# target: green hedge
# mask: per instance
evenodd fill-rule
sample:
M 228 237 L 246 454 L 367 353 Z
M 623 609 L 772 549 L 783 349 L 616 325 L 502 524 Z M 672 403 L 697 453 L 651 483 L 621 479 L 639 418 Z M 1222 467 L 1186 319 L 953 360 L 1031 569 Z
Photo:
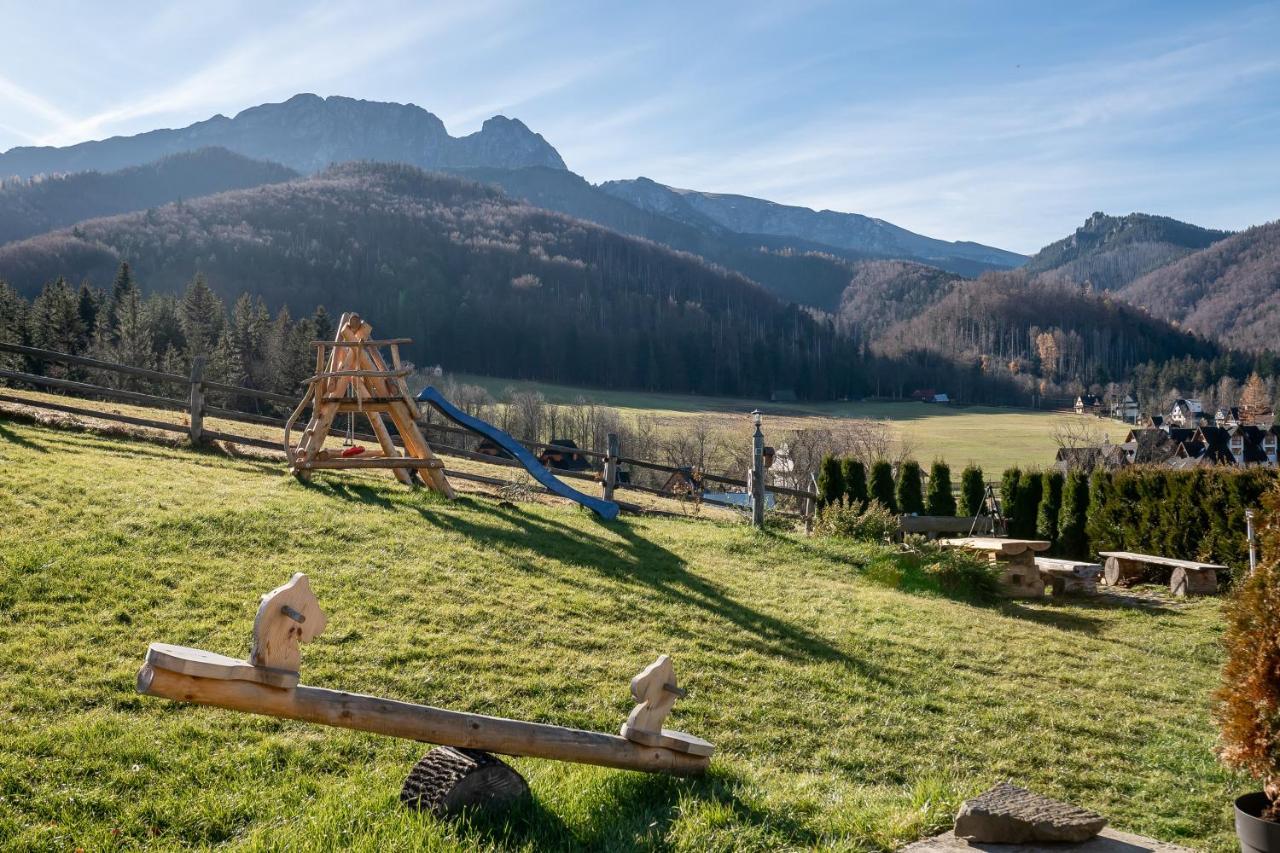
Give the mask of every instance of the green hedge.
M 898 509 L 895 493 L 892 466 L 887 460 L 878 460 L 872 464 L 870 475 L 870 497 L 892 512 L 897 513 Z
M 905 460 L 900 464 L 897 487 L 897 495 L 898 511 L 904 514 L 924 515 L 925 509 L 921 468 L 918 462 L 911 460 Z
M 1086 530 L 1090 552 L 1124 550 L 1175 558 L 1200 560 L 1228 565 L 1237 573 L 1248 564 L 1244 510 L 1259 505 L 1261 496 L 1277 482 L 1277 470 L 1266 468 L 1237 469 L 1209 468 L 1180 471 L 1151 468 L 1138 468 L 1113 472 L 1096 472 L 1090 480 Z
M 865 508 L 869 500 L 868 493 L 866 470 L 862 462 L 853 458 L 844 458 L 841 463 L 841 470 L 845 496 L 849 503 L 860 510 Z
M 961 477 L 961 498 L 959 510 L 961 516 L 975 516 L 982 512 L 985 499 L 985 488 L 983 469 L 970 463 L 963 471 Z
M 845 491 L 842 473 L 841 460 L 830 454 L 826 454 L 822 459 L 817 480 L 817 501 L 820 508 L 839 502 Z

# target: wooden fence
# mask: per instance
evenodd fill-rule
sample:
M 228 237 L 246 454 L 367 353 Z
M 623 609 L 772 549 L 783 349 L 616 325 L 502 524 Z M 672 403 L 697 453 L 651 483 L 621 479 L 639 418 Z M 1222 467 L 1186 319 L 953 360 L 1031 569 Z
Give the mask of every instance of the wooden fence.
M 205 380 L 203 359 L 197 358 L 187 376 L 0 341 L 0 351 L 23 356 L 31 363 L 54 363 L 144 380 L 151 384 L 181 388 L 181 396 L 166 396 L 23 371 L 0 369 L 0 380 L 59 392 L 76 397 L 111 400 L 138 406 L 186 413 L 187 425 L 8 394 L 0 383 L 0 402 L 15 404 L 187 435 L 194 444 L 217 440 L 283 452 L 283 442 L 213 430 L 205 426 L 206 417 L 284 430 L 285 418 L 210 404 L 210 394 L 230 400 L 247 399 L 292 408 L 298 401 L 286 395 Z M 618 435 L 609 433 L 605 452 L 579 448 L 570 452 L 600 462 L 598 474 L 549 468 L 557 477 L 598 482 L 606 499 L 617 500 L 616 493 L 627 490 L 674 498 L 682 495 L 628 481 L 620 475 L 620 465 L 667 474 L 681 473 L 689 469 L 624 456 Z M 475 437 L 467 430 L 423 419 L 419 423 L 427 432 L 432 452 L 502 468 L 524 468 L 516 461 L 475 452 L 448 440 Z M 770 485 L 766 490 L 794 508 L 772 510 L 775 514 L 801 519 L 809 526 L 816 508 L 815 491 Z M 751 491 L 751 505 L 763 506 L 765 497 L 761 477 L 752 477 L 752 482 L 699 471 L 700 480 Z M 465 471 L 445 469 L 446 476 L 493 485 L 512 485 L 512 481 Z M 532 451 L 564 451 L 563 447 L 537 442 L 521 442 Z M 763 471 L 762 441 L 753 442 L 754 470 Z M 700 496 L 702 503 L 741 509 L 739 505 Z M 376 436 L 354 432 L 353 438 L 374 443 Z M 638 511 L 643 508 L 619 500 L 624 509 Z M 764 517 L 755 511 L 752 521 L 761 525 Z M 392 438 L 400 446 L 398 435 Z

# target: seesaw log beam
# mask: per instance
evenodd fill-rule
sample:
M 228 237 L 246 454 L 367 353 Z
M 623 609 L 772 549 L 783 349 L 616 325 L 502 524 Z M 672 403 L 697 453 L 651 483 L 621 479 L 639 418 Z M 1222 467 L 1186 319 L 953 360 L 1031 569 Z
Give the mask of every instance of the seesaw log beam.
M 646 746 L 618 736 L 455 711 L 370 696 L 301 685 L 287 690 L 244 681 L 195 677 L 148 665 L 139 670 L 136 689 L 142 694 L 256 714 L 346 728 L 429 743 L 482 750 L 506 755 L 534 757 L 680 776 L 696 776 L 706 771 L 710 758 L 660 747 Z

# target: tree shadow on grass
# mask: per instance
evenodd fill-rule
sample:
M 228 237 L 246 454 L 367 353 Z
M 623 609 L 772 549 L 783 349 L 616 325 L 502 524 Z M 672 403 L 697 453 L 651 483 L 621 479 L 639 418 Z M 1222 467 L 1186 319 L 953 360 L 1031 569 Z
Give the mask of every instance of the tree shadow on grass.
M 423 507 L 414 507 L 427 523 L 517 555 L 530 550 L 588 569 L 615 582 L 644 584 L 661 594 L 735 624 L 754 640 L 744 645 L 768 654 L 779 654 L 798 661 L 827 660 L 853 665 L 868 678 L 883 682 L 883 677 L 862 661 L 854 660 L 820 636 L 732 599 L 716 585 L 690 571 L 681 557 L 639 535 L 632 526 L 624 522 L 601 523 L 602 535 L 485 502 L 475 502 L 473 508 L 503 524 L 481 524 L 453 513 L 434 513 Z M 727 635 L 721 639 L 727 643 L 736 641 Z
M 718 821 L 769 828 L 777 845 L 793 848 L 813 848 L 821 838 L 789 813 L 767 810 L 743 800 L 738 794 L 744 785 L 738 777 L 715 768 L 703 776 L 683 779 L 663 775 L 632 772 L 611 773 L 597 789 L 586 793 L 592 798 L 591 816 L 584 826 L 573 827 L 538 799 L 537 795 L 505 811 L 470 811 L 462 818 L 465 822 L 459 834 L 481 846 L 504 847 L 527 846 L 539 850 L 645 850 L 670 848 L 672 824 L 691 807 L 690 800 L 715 807 Z
M 0 441 L 11 443 L 18 447 L 46 454 L 50 452 L 46 447 L 19 434 L 6 427 L 1 421 L 0 423 Z

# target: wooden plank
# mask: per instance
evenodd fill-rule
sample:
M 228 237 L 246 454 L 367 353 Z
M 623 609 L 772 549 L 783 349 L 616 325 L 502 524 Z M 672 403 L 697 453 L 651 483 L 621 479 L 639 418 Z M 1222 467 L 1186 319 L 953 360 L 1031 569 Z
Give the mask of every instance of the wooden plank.
M 142 694 L 280 718 L 292 719 L 419 741 L 517 756 L 526 756 L 683 776 L 703 774 L 709 763 L 708 757 L 634 743 L 620 736 L 449 710 L 394 700 L 303 685 L 286 691 L 246 681 L 200 678 L 146 665 L 138 673 L 137 690 Z
M 248 396 L 292 407 L 297 401 L 297 397 L 266 391 L 241 387 L 224 383 L 205 380 L 204 385 L 207 391 L 214 391 L 241 396 Z
M 312 341 L 311 346 L 316 347 L 374 347 L 407 345 L 413 343 L 413 339 L 405 338 L 396 338 L 392 339 L 344 340 Z
M 353 378 L 368 378 L 372 379 L 401 377 L 409 375 L 412 371 L 407 369 L 395 370 L 374 370 L 352 369 L 344 369 L 321 372 L 306 381 L 314 381 L 324 379 L 344 377 Z
M 420 459 L 402 456 L 380 456 L 376 458 L 363 459 L 358 457 L 327 459 L 317 457 L 309 461 L 297 463 L 296 467 L 302 470 L 327 469 L 339 470 L 344 469 L 392 469 L 443 470 L 444 463 L 437 459 Z
M 126 365 L 50 350 L 42 349 L 4 342 L 0 342 L 0 350 L 26 355 L 40 360 L 85 366 L 117 373 L 145 378 L 155 381 L 178 384 L 186 384 L 190 377 Z
M 41 386 L 76 391 L 82 394 L 109 398 L 155 408 L 175 409 L 185 411 L 189 401 L 157 396 L 138 392 L 119 390 L 68 380 L 0 369 L 0 378 L 4 378 Z
M 950 547 L 966 548 L 1006 556 L 1015 556 L 1029 552 L 1041 552 L 1047 550 L 1051 546 L 1050 542 L 1042 540 L 1031 540 L 1009 539 L 990 537 L 965 537 L 956 539 L 940 540 L 943 545 Z
M 196 677 L 251 681 L 282 689 L 294 688 L 299 682 L 299 672 L 258 666 L 244 660 L 240 660 L 204 650 L 153 642 L 149 647 L 145 660 L 147 665 Z
M 204 411 L 206 416 L 238 421 L 242 422 L 283 428 L 287 420 L 282 418 L 206 405 Z
M 1119 551 L 1110 551 L 1108 552 L 1097 552 L 1103 557 L 1173 567 L 1180 567 L 1193 570 L 1227 570 L 1228 566 L 1191 560 L 1187 560 Z
M 0 393 L 0 401 L 34 408 L 51 410 L 73 415 L 123 423 L 157 430 L 181 433 L 189 433 L 189 427 L 185 424 L 142 418 L 98 410 L 78 407 L 42 400 L 38 400 Z M 207 438 L 211 434 L 206 430 L 205 434 Z

